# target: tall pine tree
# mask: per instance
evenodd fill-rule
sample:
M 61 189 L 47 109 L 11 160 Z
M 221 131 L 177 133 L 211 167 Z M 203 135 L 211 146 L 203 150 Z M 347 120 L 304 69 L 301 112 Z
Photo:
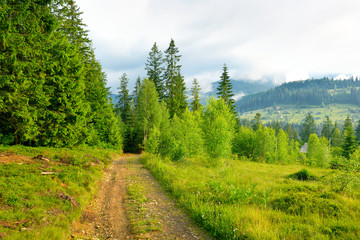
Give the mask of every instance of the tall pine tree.
M 325 137 L 329 140 L 331 137 L 331 135 L 334 129 L 334 127 L 329 117 L 330 116 L 326 116 L 326 118 L 323 124 L 323 126 L 321 132 L 321 136 Z
M 199 84 L 196 78 L 195 78 L 193 82 L 193 85 L 191 89 L 192 102 L 190 103 L 191 109 L 193 112 L 201 110 L 201 106 L 199 93 L 201 89 Z
M 187 106 L 186 95 L 185 93 L 186 89 L 184 79 L 180 72 L 181 66 L 179 63 L 181 55 L 178 55 L 179 51 L 175 44 L 174 40 L 172 38 L 168 48 L 166 51 L 165 50 L 167 67 L 163 78 L 165 82 L 166 86 L 166 100 L 169 111 L 172 118 L 176 113 L 179 117 L 184 112 Z
M 232 110 L 235 111 L 234 102 L 235 104 L 235 102 L 233 98 L 234 94 L 232 92 L 232 86 L 228 72 L 228 69 L 226 64 L 224 64 L 223 68 L 223 72 L 220 78 L 219 86 L 217 88 L 217 94 L 220 98 L 224 99 L 225 103 L 229 105 Z
M 164 99 L 165 97 L 165 88 L 164 83 L 162 78 L 163 76 L 162 75 L 165 69 L 163 65 L 164 61 L 163 56 L 161 50 L 159 50 L 157 45 L 155 41 L 147 60 L 145 69 L 147 72 L 147 77 L 154 82 L 157 91 L 159 96 L 160 101 Z
M 127 88 L 129 80 L 125 72 L 120 79 L 120 87 L 117 88 L 119 89 L 118 96 L 119 100 L 117 104 L 116 105 L 116 110 L 117 112 L 121 117 L 122 120 L 127 126 L 129 122 L 131 117 L 131 96 L 130 96 L 128 88 Z
M 310 112 L 306 115 L 306 117 L 302 126 L 301 133 L 301 139 L 303 142 L 307 142 L 309 138 L 309 136 L 313 133 L 315 133 L 316 129 L 315 122 L 314 118 Z
M 350 158 L 350 155 L 356 150 L 357 146 L 356 138 L 355 137 L 351 120 L 348 116 L 344 123 L 343 131 L 342 150 L 342 155 L 347 158 Z

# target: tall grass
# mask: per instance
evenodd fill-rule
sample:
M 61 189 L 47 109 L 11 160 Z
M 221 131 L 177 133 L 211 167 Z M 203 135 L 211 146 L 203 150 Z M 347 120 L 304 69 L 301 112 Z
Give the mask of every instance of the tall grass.
M 215 167 L 206 165 L 201 159 L 192 159 L 178 162 L 174 162 L 151 155 L 145 155 L 141 159 L 166 189 L 172 193 L 185 208 L 189 210 L 193 218 L 218 239 L 360 239 L 360 188 L 356 185 L 356 190 L 351 192 L 335 192 L 322 180 L 332 172 L 330 170 L 309 167 L 306 171 L 302 170 L 304 166 L 292 165 L 274 165 L 234 160 L 228 160 Z M 297 180 L 289 176 L 297 172 L 310 174 L 312 181 Z
M 0 228 L 1 238 L 6 239 L 68 239 L 70 232 L 70 224 L 76 219 L 80 217 L 81 211 L 90 201 L 93 197 L 96 191 L 96 183 L 101 177 L 103 169 L 112 161 L 110 152 L 106 150 L 99 150 L 86 147 L 81 147 L 73 149 L 31 148 L 20 146 L 12 147 L 0 147 L 0 153 L 15 154 L 20 154 L 25 156 L 34 157 L 39 156 L 31 161 L 26 162 L 0 163 Z M 44 172 L 52 173 L 47 175 L 41 174 Z

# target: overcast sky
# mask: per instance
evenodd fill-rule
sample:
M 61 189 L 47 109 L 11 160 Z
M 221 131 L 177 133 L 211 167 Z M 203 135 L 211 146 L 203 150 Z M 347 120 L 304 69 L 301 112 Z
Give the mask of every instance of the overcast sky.
M 96 55 L 108 77 L 108 84 L 115 93 L 122 73 L 127 73 L 131 82 L 130 88 L 138 75 L 145 77 L 145 63 L 152 46 L 156 42 L 162 51 L 166 50 L 172 37 L 179 49 L 181 56 L 182 73 L 189 87 L 196 77 L 204 90 L 209 90 L 210 83 L 218 80 L 225 62 L 228 66 L 230 75 L 232 79 L 273 80 L 278 83 L 333 74 L 343 76 L 360 75 L 360 0 L 204 0 L 76 0 L 77 4 L 84 13 L 82 16 L 90 31 L 90 37 L 93 41 Z

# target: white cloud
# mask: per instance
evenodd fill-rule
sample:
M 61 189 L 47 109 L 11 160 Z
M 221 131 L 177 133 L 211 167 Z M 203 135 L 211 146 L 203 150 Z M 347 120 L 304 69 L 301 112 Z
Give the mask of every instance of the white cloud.
M 127 1 L 105 0 L 101 1 L 89 0 L 76 0 L 84 14 L 83 17 L 90 30 L 90 36 L 93 40 L 97 55 L 105 68 L 113 72 L 107 75 L 111 77 L 114 72 L 128 71 L 130 75 L 144 74 L 143 67 L 153 43 L 157 42 L 160 48 L 165 50 L 173 37 L 182 55 L 182 70 L 188 84 L 196 76 L 204 89 L 208 89 L 209 81 L 217 81 L 224 62 L 228 65 L 231 77 L 236 78 L 259 79 L 270 78 L 280 81 L 290 81 L 309 76 L 313 73 L 326 75 L 328 73 L 351 73 L 358 72 L 360 51 L 358 44 L 360 40 L 360 0 L 306 0 L 300 1 L 278 0 L 226 0 L 222 1 L 214 0 L 135 0 Z

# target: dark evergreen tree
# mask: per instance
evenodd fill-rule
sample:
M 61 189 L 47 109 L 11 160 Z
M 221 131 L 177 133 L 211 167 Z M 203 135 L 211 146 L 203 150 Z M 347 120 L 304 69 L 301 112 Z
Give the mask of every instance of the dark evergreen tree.
M 201 106 L 199 93 L 201 89 L 199 84 L 196 78 L 195 78 L 193 82 L 193 85 L 191 89 L 192 102 L 190 103 L 191 107 L 191 110 L 195 112 L 201 110 Z
M 138 104 L 138 99 L 140 91 L 142 85 L 142 81 L 140 77 L 139 75 L 136 81 L 134 90 L 132 94 L 132 98 L 134 99 L 134 105 L 136 108 L 137 102 Z
M 234 104 L 235 102 L 233 98 L 234 94 L 232 92 L 232 86 L 228 72 L 228 69 L 225 63 L 223 67 L 223 72 L 220 78 L 219 86 L 217 88 L 217 95 L 222 98 L 224 99 L 225 103 L 229 105 L 232 110 L 235 111 L 234 108 L 235 110 Z
M 122 120 L 127 126 L 129 122 L 131 117 L 131 96 L 130 96 L 128 88 L 127 88 L 129 80 L 127 76 L 125 72 L 120 79 L 120 87 L 118 87 L 119 92 L 118 93 L 119 102 L 116 105 L 116 110 L 117 112 L 121 117 Z
M 147 71 L 147 77 L 154 82 L 157 91 L 159 96 L 160 101 L 164 99 L 165 97 L 165 88 L 164 83 L 162 77 L 162 75 L 165 69 L 163 65 L 164 61 L 162 53 L 158 48 L 155 41 L 148 58 L 146 64 L 145 70 Z
M 166 84 L 166 88 L 165 97 L 171 118 L 176 113 L 179 117 L 184 112 L 187 106 L 186 97 L 185 93 L 186 89 L 184 79 L 180 71 L 182 65 L 178 65 L 181 55 L 178 55 L 179 51 L 175 44 L 174 40 L 172 38 L 168 48 L 166 51 L 165 50 L 167 67 L 163 78 Z
M 348 128 L 350 127 L 353 128 L 352 122 L 349 116 L 350 115 L 348 115 L 343 124 L 343 129 L 342 127 L 343 133 L 344 135 L 344 131 Z
M 296 129 L 295 129 L 288 123 L 286 127 L 286 130 L 285 130 L 290 140 L 293 140 L 298 141 L 299 139 L 298 133 L 297 133 Z
M 73 1 L 26 1 L 6 1 L 1 3 L 0 20 L 0 29 L 1 33 L 0 44 L 0 92 L 5 94 L 0 94 L 0 134 L 4 135 L 9 143 L 15 142 L 30 145 L 71 146 L 87 142 L 97 142 L 106 134 L 113 143 L 117 138 L 119 141 L 117 146 L 121 146 L 121 139 L 111 134 L 118 130 L 118 124 L 110 115 L 115 116 L 112 107 L 107 99 L 108 91 L 105 86 L 105 76 L 101 70 L 101 66 L 95 59 L 87 33 L 80 17 L 81 13 Z M 99 125 L 100 118 L 94 119 L 96 109 L 101 110 L 102 116 L 108 115 L 100 121 L 104 125 L 108 125 L 109 132 L 98 134 L 105 129 Z
M 330 139 L 333 132 L 334 131 L 334 127 L 329 117 L 330 116 L 326 116 L 321 132 L 321 136 L 324 137 L 325 137 L 329 140 Z
M 354 134 L 352 123 L 349 117 L 348 116 L 344 123 L 344 127 L 342 145 L 342 155 L 347 158 L 349 158 L 352 153 L 355 152 L 356 149 L 358 145 Z
M 315 133 L 316 130 L 315 121 L 311 113 L 308 113 L 306 116 L 305 120 L 302 126 L 301 133 L 301 139 L 303 142 L 307 142 L 310 135 L 310 134 Z
M 257 131 L 262 124 L 261 121 L 261 115 L 260 113 L 256 113 L 256 114 L 252 122 L 253 122 L 252 125 L 253 130 L 256 131 Z
M 359 120 L 355 130 L 355 134 L 357 143 L 360 144 L 360 120 Z M 356 77 L 356 81 L 359 81 L 357 79 Z

